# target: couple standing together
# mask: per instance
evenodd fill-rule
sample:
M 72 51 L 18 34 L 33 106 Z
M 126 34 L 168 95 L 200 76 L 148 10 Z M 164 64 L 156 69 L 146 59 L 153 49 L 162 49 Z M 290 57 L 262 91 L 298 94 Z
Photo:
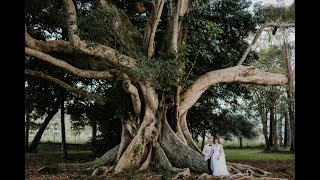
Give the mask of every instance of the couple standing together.
M 218 137 L 215 137 L 213 143 L 213 139 L 214 138 L 210 137 L 208 139 L 208 144 L 205 145 L 202 152 L 205 156 L 205 160 L 208 162 L 208 166 L 209 174 L 215 176 L 225 176 L 230 175 L 227 169 L 224 151 L 222 146 Z

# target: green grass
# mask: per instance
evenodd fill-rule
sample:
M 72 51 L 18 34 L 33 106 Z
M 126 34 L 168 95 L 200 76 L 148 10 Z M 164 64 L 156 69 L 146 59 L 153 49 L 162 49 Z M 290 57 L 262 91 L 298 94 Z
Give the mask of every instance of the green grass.
M 256 139 L 250 140 L 244 139 L 242 144 L 244 148 L 249 147 L 259 147 L 264 146 L 264 142 L 261 140 L 254 140 Z M 240 142 L 237 140 L 233 141 L 229 141 L 221 140 L 221 144 L 222 144 L 224 148 L 239 148 L 240 146 Z M 200 149 L 201 149 L 201 146 L 202 142 L 200 139 L 197 144 Z
M 294 154 L 288 153 L 267 153 L 262 151 L 264 150 L 254 149 L 223 149 L 225 150 L 226 160 L 249 160 L 268 161 L 294 161 Z
M 69 155 L 84 154 L 89 154 L 93 153 L 91 151 L 83 150 L 67 150 L 67 154 Z M 51 155 L 58 154 L 62 154 L 62 151 L 47 151 L 43 152 L 39 152 L 39 154 L 46 154 Z

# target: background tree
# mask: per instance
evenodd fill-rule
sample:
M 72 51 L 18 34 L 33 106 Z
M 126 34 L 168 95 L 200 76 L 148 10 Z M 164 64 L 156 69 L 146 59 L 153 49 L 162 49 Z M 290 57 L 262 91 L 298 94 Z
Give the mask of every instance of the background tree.
M 240 146 L 240 148 L 243 148 L 243 138 L 251 139 L 257 136 L 257 132 L 255 128 L 256 126 L 255 124 L 246 117 L 243 115 L 234 115 L 230 117 L 232 122 L 230 123 L 232 126 L 232 135 L 233 135 L 239 138 Z
M 53 116 L 58 112 L 59 108 L 58 91 L 58 87 L 42 79 L 30 79 L 26 77 L 26 83 L 27 85 L 25 91 L 25 107 L 26 111 L 30 112 L 30 119 L 34 121 L 35 120 L 41 117 L 45 117 L 44 121 L 34 137 L 27 151 L 30 152 L 36 152 L 36 148 L 39 143 L 43 133 Z M 45 64 L 39 61 L 35 62 L 30 58 L 26 58 L 26 68 L 31 67 L 35 67 L 44 70 Z M 47 68 L 55 68 L 50 66 Z

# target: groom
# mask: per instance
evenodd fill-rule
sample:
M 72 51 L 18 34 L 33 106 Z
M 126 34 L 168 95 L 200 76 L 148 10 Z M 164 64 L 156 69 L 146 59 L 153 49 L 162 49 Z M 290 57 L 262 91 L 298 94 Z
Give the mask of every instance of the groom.
M 208 139 L 207 143 L 204 147 L 202 152 L 205 157 L 204 159 L 207 161 L 208 165 L 209 174 L 212 175 L 213 171 L 211 168 L 211 157 L 209 157 L 209 155 L 213 148 L 213 139 L 212 137 L 208 137 Z

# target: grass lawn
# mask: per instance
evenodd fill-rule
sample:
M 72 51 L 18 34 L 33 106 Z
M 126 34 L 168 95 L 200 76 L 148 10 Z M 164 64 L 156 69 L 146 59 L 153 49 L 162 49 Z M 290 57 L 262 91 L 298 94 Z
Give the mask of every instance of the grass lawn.
M 254 149 L 223 149 L 225 150 L 226 160 L 249 160 L 268 161 L 294 161 L 294 154 L 288 153 L 267 153 L 262 151 L 264 150 Z

